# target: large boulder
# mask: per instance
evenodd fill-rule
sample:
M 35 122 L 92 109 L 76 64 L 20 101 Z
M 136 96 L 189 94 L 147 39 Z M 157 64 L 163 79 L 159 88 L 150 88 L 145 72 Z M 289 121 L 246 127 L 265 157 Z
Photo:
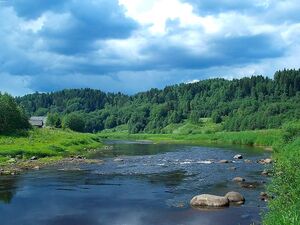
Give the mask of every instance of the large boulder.
M 246 201 L 245 200 L 244 196 L 237 192 L 232 191 L 230 192 L 229 192 L 225 195 L 226 196 L 224 197 L 228 199 L 230 203 L 241 204 L 242 204 Z
M 190 202 L 191 206 L 196 207 L 225 207 L 229 205 L 229 201 L 228 198 L 221 196 L 212 195 L 208 194 L 202 194 L 200 195 L 194 196 Z

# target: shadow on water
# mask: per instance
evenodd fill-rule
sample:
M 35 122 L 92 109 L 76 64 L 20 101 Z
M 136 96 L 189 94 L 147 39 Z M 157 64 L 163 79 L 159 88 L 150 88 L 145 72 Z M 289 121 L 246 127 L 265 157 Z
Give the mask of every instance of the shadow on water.
M 168 187 L 169 186 L 178 186 L 186 177 L 185 171 L 181 170 L 178 170 L 176 171 L 164 173 L 160 173 L 147 176 L 147 180 L 148 179 L 150 183 L 157 184 L 155 183 L 161 184 L 161 183 Z

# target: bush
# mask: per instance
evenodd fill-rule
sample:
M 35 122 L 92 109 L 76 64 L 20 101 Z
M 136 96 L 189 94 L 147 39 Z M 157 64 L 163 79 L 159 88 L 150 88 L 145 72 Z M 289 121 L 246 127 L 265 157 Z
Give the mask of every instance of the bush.
M 47 117 L 47 120 L 46 125 L 49 126 L 57 128 L 61 128 L 62 126 L 61 118 L 60 117 L 58 113 L 49 113 Z
M 283 125 L 284 135 L 283 133 L 283 138 L 285 142 L 289 142 L 294 140 L 296 137 L 300 136 L 300 121 L 292 121 Z
M 63 123 L 62 125 L 64 129 L 68 128 L 74 131 L 80 132 L 84 132 L 85 122 L 82 116 L 83 115 L 81 115 L 77 113 L 73 113 L 66 115 L 63 119 Z

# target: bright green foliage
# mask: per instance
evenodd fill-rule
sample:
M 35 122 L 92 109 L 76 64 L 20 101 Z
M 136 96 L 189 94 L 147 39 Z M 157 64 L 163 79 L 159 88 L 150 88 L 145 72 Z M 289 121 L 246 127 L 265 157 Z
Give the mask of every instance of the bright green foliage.
M 28 118 L 25 115 L 21 108 L 17 105 L 15 101 L 10 95 L 6 94 L 1 94 L 0 92 L 0 134 L 3 133 L 9 133 L 14 132 L 17 130 L 24 129 L 28 129 L 30 126 L 28 122 Z
M 300 121 L 296 122 L 290 123 L 284 126 L 284 138 L 283 143 L 276 145 L 274 156 L 276 160 L 276 163 L 274 167 L 274 175 L 269 190 L 275 197 L 269 204 L 269 212 L 264 216 L 264 225 L 300 225 Z
M 69 131 L 65 131 L 61 129 L 51 129 L 46 128 L 42 129 L 33 129 L 28 131 L 26 135 L 18 136 L 0 136 L 0 165 L 6 162 L 11 157 L 25 158 L 29 158 L 32 156 L 42 157 L 65 156 L 81 154 L 85 155 L 87 153 L 86 149 L 94 149 L 102 147 L 103 145 L 97 137 L 93 134 L 86 134 Z
M 200 112 L 196 110 L 192 110 L 190 113 L 189 117 L 190 121 L 194 124 L 199 124 L 199 126 L 202 122 L 201 118 L 201 114 Z
M 46 125 L 52 127 L 56 128 L 60 128 L 62 127 L 62 123 L 60 115 L 57 113 L 49 113 L 48 112 Z
M 63 127 L 64 129 L 68 128 L 74 131 L 81 132 L 85 131 L 84 130 L 85 123 L 83 118 L 82 115 L 81 115 L 77 113 L 71 113 L 67 115 L 63 118 L 62 128 Z

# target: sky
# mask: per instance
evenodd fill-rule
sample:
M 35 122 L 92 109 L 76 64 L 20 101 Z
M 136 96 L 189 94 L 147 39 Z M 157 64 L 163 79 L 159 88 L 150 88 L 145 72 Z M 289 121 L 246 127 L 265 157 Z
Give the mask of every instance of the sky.
M 83 0 L 0 0 L 0 91 L 17 96 L 35 92 L 47 92 L 70 88 L 88 88 L 100 89 L 107 92 L 120 92 L 131 94 L 153 88 L 162 88 L 167 85 L 193 82 L 204 79 L 219 77 L 230 79 L 260 74 L 272 77 L 275 71 L 286 68 L 300 68 L 300 0 Z

